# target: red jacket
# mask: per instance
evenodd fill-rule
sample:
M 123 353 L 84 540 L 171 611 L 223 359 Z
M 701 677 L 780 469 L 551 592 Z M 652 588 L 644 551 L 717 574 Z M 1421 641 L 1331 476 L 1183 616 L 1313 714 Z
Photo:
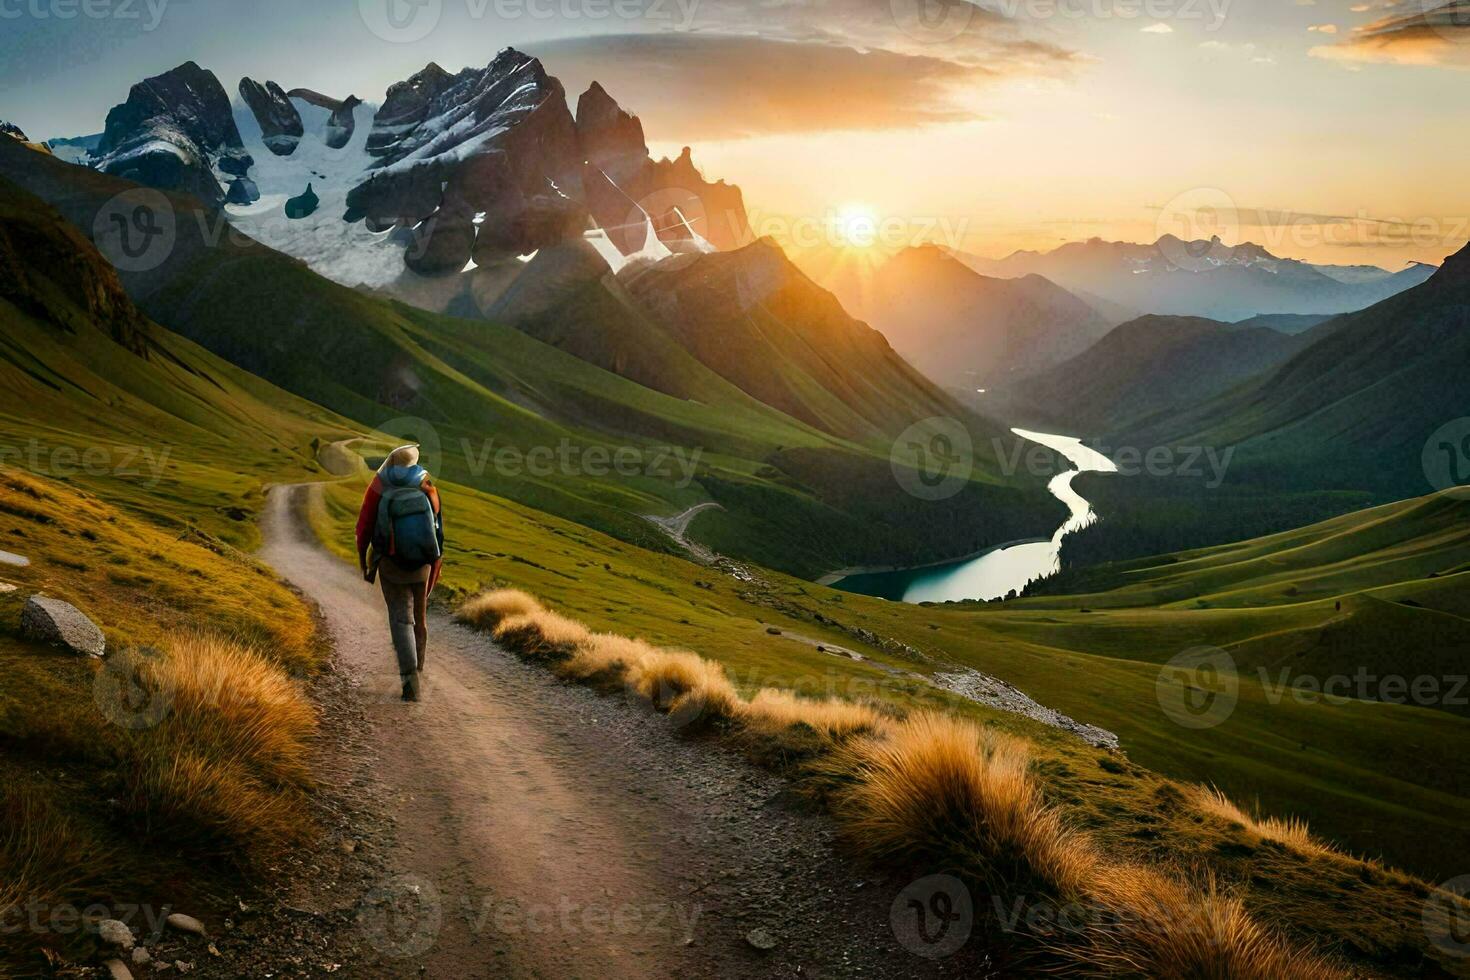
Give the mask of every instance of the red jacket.
M 383 488 L 380 476 L 375 474 L 366 491 L 356 524 L 356 541 L 360 565 L 365 575 L 369 566 L 369 552 L 374 538 Z M 420 486 L 430 500 L 433 511 L 436 515 L 441 515 L 441 502 L 436 488 L 426 474 Z M 442 557 L 432 565 L 427 591 L 431 594 L 442 572 L 443 561 Z

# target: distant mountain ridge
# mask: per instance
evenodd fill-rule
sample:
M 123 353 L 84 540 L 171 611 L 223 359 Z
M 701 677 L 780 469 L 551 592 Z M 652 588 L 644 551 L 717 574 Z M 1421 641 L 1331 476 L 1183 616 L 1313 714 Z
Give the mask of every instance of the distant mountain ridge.
M 1112 324 L 1087 303 L 1043 277 L 1034 275 L 1012 280 L 979 275 L 942 247 L 927 245 L 902 250 L 878 268 L 864 284 L 861 293 L 844 297 L 859 315 L 883 332 L 899 352 L 940 384 L 969 391 L 992 387 L 1050 367 L 1084 350 L 1105 334 Z
M 1029 403 L 1042 407 L 1079 431 L 1110 431 L 1161 412 L 1194 406 L 1280 364 L 1313 340 L 1306 334 L 1289 335 L 1251 321 L 1233 325 L 1203 318 L 1148 315 L 1118 326 L 1087 351 L 1043 373 L 1021 382 L 1017 393 Z
M 1020 251 L 998 261 L 958 252 L 957 257 L 981 274 L 1009 278 L 1039 273 L 1067 289 L 1092 294 L 1144 313 L 1206 317 L 1233 322 L 1261 314 L 1336 314 L 1364 308 L 1427 280 L 1435 268 L 1417 262 L 1396 273 L 1363 266 L 1320 266 L 1276 256 L 1253 242 L 1229 246 L 1217 238 L 1188 242 L 1167 234 L 1149 245 L 1097 239 L 1068 243 L 1048 252 Z

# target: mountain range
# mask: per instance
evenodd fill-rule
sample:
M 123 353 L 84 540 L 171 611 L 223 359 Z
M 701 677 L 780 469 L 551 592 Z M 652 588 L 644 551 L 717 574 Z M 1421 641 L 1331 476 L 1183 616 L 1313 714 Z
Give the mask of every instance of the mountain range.
M 1095 296 L 1141 313 L 1207 317 L 1230 322 L 1261 314 L 1335 314 L 1361 309 L 1428 279 L 1435 267 L 1417 262 L 1396 273 L 1369 266 L 1327 266 L 1280 258 L 1251 241 L 1230 247 L 1219 239 L 1186 241 L 1169 234 L 1148 245 L 1097 239 L 1068 243 L 1048 252 L 1018 251 L 1002 259 L 987 259 L 960 252 L 957 257 L 981 274 L 1006 278 L 1041 275 L 1081 296 Z
M 1051 366 L 1085 350 L 1103 336 L 1112 324 L 1092 306 L 1041 276 L 1031 275 L 1012 280 L 979 275 L 939 246 L 926 245 L 901 250 L 861 280 L 851 279 L 837 292 L 844 305 L 882 331 L 900 353 L 943 386 L 965 391 L 994 387 Z
M 139 83 L 108 115 L 104 131 L 84 158 L 89 166 L 154 188 L 187 192 L 213 207 L 227 207 L 232 222 L 260 241 L 307 261 L 315 271 L 346 285 L 414 288 L 414 276 L 465 276 L 481 267 L 497 267 L 548 246 L 586 237 L 593 241 L 610 264 L 618 268 L 631 256 L 728 247 L 751 239 L 740 188 L 703 179 L 687 150 L 676 160 L 651 160 L 640 124 L 595 83 L 580 97 L 574 118 L 561 85 L 536 59 L 507 47 L 489 65 L 452 74 L 434 63 L 389 88 L 380 107 L 244 77 L 234 102 L 215 75 L 192 61 Z M 290 206 L 309 190 L 316 201 L 309 210 Z

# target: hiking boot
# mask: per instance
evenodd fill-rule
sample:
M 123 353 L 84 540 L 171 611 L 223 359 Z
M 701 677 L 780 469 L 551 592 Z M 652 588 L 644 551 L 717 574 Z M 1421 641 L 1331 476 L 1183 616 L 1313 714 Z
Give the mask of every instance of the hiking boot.
M 402 676 L 402 700 L 406 702 L 418 702 L 420 699 L 420 687 L 417 674 Z

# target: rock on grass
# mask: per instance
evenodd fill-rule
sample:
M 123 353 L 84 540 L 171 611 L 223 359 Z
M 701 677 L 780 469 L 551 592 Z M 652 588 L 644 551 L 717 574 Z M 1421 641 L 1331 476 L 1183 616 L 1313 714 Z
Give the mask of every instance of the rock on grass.
M 61 646 L 76 653 L 101 658 L 105 652 L 105 639 L 101 629 L 77 608 L 66 602 L 36 594 L 28 600 L 23 610 L 21 620 L 21 633 L 26 638 L 55 646 Z

